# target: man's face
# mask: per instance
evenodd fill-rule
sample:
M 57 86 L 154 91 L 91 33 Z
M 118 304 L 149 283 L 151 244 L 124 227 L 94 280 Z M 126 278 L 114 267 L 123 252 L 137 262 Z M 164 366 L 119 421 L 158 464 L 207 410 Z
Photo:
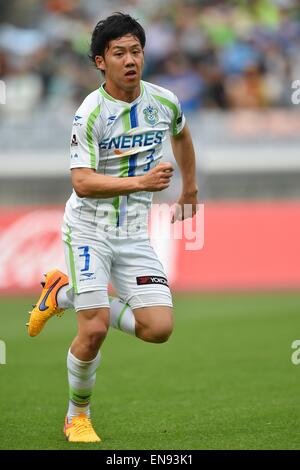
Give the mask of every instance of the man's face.
M 110 41 L 108 48 L 106 49 L 104 57 L 100 56 L 96 56 L 96 64 L 99 69 L 105 72 L 105 79 L 107 84 L 111 83 L 125 91 L 133 90 L 138 86 L 141 79 L 142 72 L 144 61 L 144 55 L 142 47 L 137 37 L 136 37 L 129 34 L 114 40 Z

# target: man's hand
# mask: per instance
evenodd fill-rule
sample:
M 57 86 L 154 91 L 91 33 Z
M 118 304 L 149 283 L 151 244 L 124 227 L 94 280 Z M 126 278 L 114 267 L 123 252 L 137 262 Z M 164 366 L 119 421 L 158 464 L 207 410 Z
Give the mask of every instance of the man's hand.
M 172 207 L 171 212 L 171 222 L 172 224 L 178 220 L 181 221 L 188 218 L 192 218 L 196 213 L 198 209 L 197 195 L 198 191 L 196 188 L 192 191 L 187 192 L 183 192 L 177 203 Z
M 160 163 L 144 175 L 140 177 L 142 184 L 143 190 L 148 191 L 154 192 L 163 190 L 169 187 L 171 179 L 173 175 L 174 170 L 172 164 L 168 162 L 164 163 Z

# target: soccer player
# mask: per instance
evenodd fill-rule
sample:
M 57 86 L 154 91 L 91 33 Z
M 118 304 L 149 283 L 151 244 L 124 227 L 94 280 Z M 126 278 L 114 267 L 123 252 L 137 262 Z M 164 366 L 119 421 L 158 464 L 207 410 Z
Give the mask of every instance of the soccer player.
M 105 83 L 85 99 L 75 114 L 71 142 L 71 169 L 73 192 L 66 205 L 62 230 L 69 277 L 56 269 L 47 274 L 41 295 L 30 316 L 28 332 L 30 336 L 37 336 L 49 318 L 74 305 L 77 315 L 78 333 L 71 345 L 67 359 L 69 386 L 69 404 L 64 430 L 67 440 L 74 442 L 100 442 L 90 420 L 90 402 L 97 369 L 101 360 L 100 349 L 110 325 L 148 342 L 159 343 L 167 341 L 173 329 L 172 298 L 164 269 L 150 244 L 147 232 L 147 217 L 153 193 L 168 188 L 173 174 L 172 163 L 162 163 L 162 144 L 169 131 L 173 152 L 181 173 L 182 187 L 177 209 L 187 204 L 191 207 L 190 217 L 197 211 L 197 191 L 194 148 L 177 97 L 170 91 L 141 80 L 144 60 L 145 33 L 141 25 L 129 15 L 117 13 L 98 23 L 92 35 L 91 46 L 91 58 L 105 77 Z M 120 298 L 108 299 L 108 286 L 110 279 Z M 186 217 L 183 211 L 173 213 L 172 222 Z

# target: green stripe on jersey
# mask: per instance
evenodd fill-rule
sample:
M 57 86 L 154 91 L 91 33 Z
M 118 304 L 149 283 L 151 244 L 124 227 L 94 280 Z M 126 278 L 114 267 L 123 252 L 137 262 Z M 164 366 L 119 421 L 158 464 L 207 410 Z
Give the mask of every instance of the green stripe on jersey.
M 120 196 L 118 196 L 114 198 L 112 202 L 112 207 L 113 205 L 114 210 L 111 214 L 109 218 L 110 224 L 115 225 L 116 225 L 118 217 L 119 212 L 120 200 Z
M 126 177 L 128 176 L 129 164 L 129 159 L 128 155 L 124 156 L 120 155 L 121 159 L 119 177 Z M 130 116 L 130 108 L 126 108 L 123 110 L 122 114 L 122 118 L 124 130 L 125 134 L 126 133 L 131 129 Z M 114 199 L 112 204 L 115 210 L 115 220 L 117 224 L 117 222 L 120 215 L 120 207 L 122 199 L 123 196 L 118 196 Z
M 126 177 L 128 176 L 129 164 L 129 156 L 127 155 L 125 156 L 121 156 L 120 169 L 119 177 Z M 126 133 L 131 129 L 130 114 L 130 108 L 126 108 L 122 111 L 122 116 L 124 131 Z
M 128 132 L 131 128 L 130 117 L 130 108 L 125 108 L 122 114 L 123 124 L 124 128 L 124 132 Z
M 179 116 L 178 109 L 176 105 L 174 103 L 167 99 L 158 95 L 151 95 L 156 99 L 162 104 L 168 107 L 172 110 L 173 114 L 172 132 L 174 136 L 175 135 L 177 134 L 177 120 Z
M 90 156 L 91 167 L 96 170 L 96 154 L 94 145 L 93 140 L 93 130 L 94 124 L 98 116 L 99 116 L 101 108 L 99 104 L 89 116 L 87 123 L 87 140 L 89 148 Z
M 103 87 L 102 85 L 99 89 L 99 92 L 107 99 L 114 102 L 117 102 L 117 100 L 115 100 L 112 96 L 107 93 Z
M 128 155 L 122 157 L 120 165 L 120 173 L 119 177 L 126 177 L 128 176 L 129 166 L 129 159 Z

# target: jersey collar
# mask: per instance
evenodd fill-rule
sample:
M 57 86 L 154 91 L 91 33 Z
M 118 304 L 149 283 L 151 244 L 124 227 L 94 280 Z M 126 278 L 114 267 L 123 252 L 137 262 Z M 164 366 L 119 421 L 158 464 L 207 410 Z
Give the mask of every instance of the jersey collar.
M 107 99 L 112 102 L 117 103 L 123 106 L 130 107 L 140 102 L 143 96 L 144 92 L 144 85 L 142 79 L 140 82 L 141 92 L 139 96 L 132 102 L 130 103 L 120 100 L 114 98 L 106 92 L 104 88 L 105 82 L 100 86 L 99 90 L 102 95 Z

